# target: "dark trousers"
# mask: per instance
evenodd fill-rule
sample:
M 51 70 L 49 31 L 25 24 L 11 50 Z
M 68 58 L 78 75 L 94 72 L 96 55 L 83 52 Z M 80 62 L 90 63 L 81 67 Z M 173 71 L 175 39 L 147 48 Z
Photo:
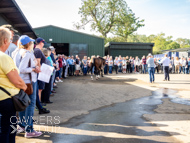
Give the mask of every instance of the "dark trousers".
M 170 80 L 169 75 L 169 66 L 165 66 L 163 67 L 165 76 L 165 80 Z
M 69 65 L 69 74 L 70 76 L 74 75 L 74 65 Z
M 2 101 L 0 101 L 0 142 L 3 143 L 15 143 L 15 139 L 16 131 L 13 130 L 16 129 L 17 121 L 16 117 L 16 113 L 13 103 L 12 99 L 8 98 L 10 99 L 6 99 Z
M 50 98 L 51 90 L 51 83 L 52 77 L 51 75 L 49 83 L 45 83 L 45 88 L 42 92 L 41 99 L 42 103 L 45 102 L 51 101 L 48 99 Z
M 104 68 L 104 74 L 107 74 L 108 70 L 108 65 L 106 64 Z
M 39 83 L 38 81 L 36 92 L 36 105 L 39 110 L 43 108 L 39 99 L 39 91 L 38 93 L 39 89 Z
M 116 65 L 114 65 L 116 74 L 118 74 L 118 66 Z
M 65 78 L 65 72 L 66 66 L 63 66 L 62 77 L 63 78 Z
M 127 73 L 130 73 L 130 65 L 127 65 Z

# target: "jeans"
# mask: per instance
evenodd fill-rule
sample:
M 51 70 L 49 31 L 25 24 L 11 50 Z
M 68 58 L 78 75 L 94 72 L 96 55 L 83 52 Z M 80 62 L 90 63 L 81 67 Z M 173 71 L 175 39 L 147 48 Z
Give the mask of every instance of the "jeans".
M 188 73 L 189 75 L 190 65 L 188 65 L 187 71 L 187 75 Z
M 51 81 L 51 91 L 53 91 L 53 84 L 55 79 L 56 71 L 55 69 L 53 72 L 53 75 Z
M 185 75 L 185 66 L 182 66 L 183 72 Z
M 165 66 L 163 67 L 165 76 L 165 80 L 168 80 L 166 79 L 170 80 L 169 73 L 169 66 Z
M 62 75 L 63 68 L 60 68 L 59 73 L 59 78 L 61 78 L 61 73 Z
M 33 119 L 34 111 L 36 104 L 36 96 L 37 82 L 33 82 L 33 93 L 30 95 L 29 95 L 31 102 L 31 104 L 24 110 L 26 111 L 19 112 L 19 117 L 20 119 L 19 126 L 25 128 L 25 131 L 28 132 L 33 132 Z
M 87 67 L 83 67 L 83 74 L 86 75 L 87 73 Z
M 3 143 L 15 143 L 15 139 L 16 131 L 14 132 L 12 134 L 12 130 L 13 132 L 15 127 L 16 130 L 17 121 L 16 116 L 16 112 L 14 107 L 13 102 L 11 98 L 7 99 L 0 101 L 0 142 Z
M 182 66 L 179 66 L 179 72 L 180 74 L 182 70 Z
M 122 65 L 117 66 L 119 67 L 119 68 L 118 72 L 122 72 Z
M 148 71 L 151 84 L 153 81 L 154 83 L 155 78 L 154 80 L 154 67 L 148 67 Z
M 146 73 L 146 64 L 143 64 L 142 67 L 142 72 L 143 74 Z
M 109 65 L 105 65 L 104 70 L 104 74 L 107 74 L 108 66 Z
M 109 66 L 109 73 L 112 74 L 112 66 Z

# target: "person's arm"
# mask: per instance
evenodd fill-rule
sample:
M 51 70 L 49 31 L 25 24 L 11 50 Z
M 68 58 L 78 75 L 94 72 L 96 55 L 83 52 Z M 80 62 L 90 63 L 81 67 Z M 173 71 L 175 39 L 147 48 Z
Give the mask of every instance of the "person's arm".
M 37 66 L 41 67 L 41 59 L 39 58 L 35 59 L 37 60 Z
M 10 81 L 16 88 L 23 89 L 24 91 L 28 88 L 27 87 L 25 83 L 21 78 L 18 73 L 17 70 L 11 70 L 8 74 L 7 72 L 7 76 Z
M 35 68 L 27 67 L 29 66 L 29 62 L 31 59 L 31 55 L 27 53 L 26 53 L 22 59 L 19 66 L 20 73 L 32 73 L 30 72 L 35 71 Z

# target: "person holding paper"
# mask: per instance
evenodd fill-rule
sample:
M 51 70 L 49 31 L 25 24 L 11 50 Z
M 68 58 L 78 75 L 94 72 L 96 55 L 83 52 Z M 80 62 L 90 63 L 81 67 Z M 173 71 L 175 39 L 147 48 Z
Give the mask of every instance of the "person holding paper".
M 43 51 L 41 51 L 45 43 L 46 43 L 44 39 L 39 37 L 39 38 L 36 39 L 36 48 L 34 50 L 34 54 L 37 60 L 37 64 L 40 68 L 42 64 L 46 62 L 46 58 L 42 52 Z M 45 87 L 45 83 L 42 81 L 38 80 L 38 85 L 37 89 L 38 89 L 36 96 L 37 94 L 36 99 L 36 106 L 37 106 L 39 110 L 39 114 L 51 113 L 50 112 L 50 111 L 45 108 L 43 108 L 40 102 L 41 100 L 41 95 L 42 91 Z

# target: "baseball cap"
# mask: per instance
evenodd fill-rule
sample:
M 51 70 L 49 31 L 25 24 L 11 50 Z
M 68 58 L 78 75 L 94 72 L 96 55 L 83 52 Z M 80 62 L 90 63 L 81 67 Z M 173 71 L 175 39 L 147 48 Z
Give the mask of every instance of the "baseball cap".
M 49 49 L 50 47 L 51 51 L 55 50 L 54 46 L 50 46 Z
M 36 43 L 40 44 L 38 43 L 42 42 L 45 44 L 46 44 L 45 40 L 42 38 L 40 37 L 36 39 Z
M 13 28 L 12 25 L 7 24 L 5 25 L 0 26 L 8 29 L 11 31 L 18 32 L 18 31 Z
M 148 56 L 152 56 L 151 52 L 150 54 L 149 52 Z
M 26 35 L 22 35 L 19 40 L 20 40 L 20 41 L 22 45 L 26 45 L 28 43 L 32 41 L 34 42 L 36 40 L 32 39 Z

